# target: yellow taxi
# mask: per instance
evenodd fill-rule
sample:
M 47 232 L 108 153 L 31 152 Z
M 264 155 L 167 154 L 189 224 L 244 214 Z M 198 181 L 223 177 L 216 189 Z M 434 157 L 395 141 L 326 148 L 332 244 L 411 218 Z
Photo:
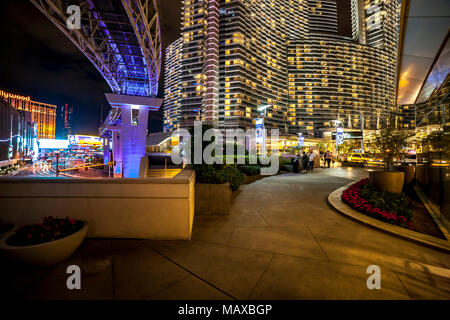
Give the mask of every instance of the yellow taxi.
M 353 163 L 358 163 L 367 164 L 369 159 L 365 154 L 359 153 L 352 153 L 347 156 L 347 161 Z
M 380 165 L 384 164 L 382 160 L 372 156 L 368 154 L 360 153 L 352 153 L 348 155 L 347 160 L 348 162 L 355 163 L 360 163 L 364 165 Z

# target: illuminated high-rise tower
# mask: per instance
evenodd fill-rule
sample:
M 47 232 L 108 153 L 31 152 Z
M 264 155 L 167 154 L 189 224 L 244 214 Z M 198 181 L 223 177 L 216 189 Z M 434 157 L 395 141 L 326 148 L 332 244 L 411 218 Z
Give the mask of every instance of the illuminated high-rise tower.
M 189 127 L 197 120 L 202 120 L 217 126 L 219 110 L 218 100 L 219 80 L 218 76 L 219 56 L 219 0 L 183 0 L 182 19 L 182 46 L 181 73 L 181 89 L 182 95 L 181 104 L 180 123 L 182 127 Z
M 180 84 L 181 80 L 181 68 L 180 63 L 181 59 L 182 39 L 179 38 L 166 48 L 165 72 L 164 79 L 164 131 L 169 132 L 178 128 L 180 119 L 180 112 L 181 90 Z
M 181 70 L 181 97 L 179 118 L 181 127 L 190 127 L 194 120 L 206 120 L 222 128 L 254 128 L 254 118 L 259 117 L 258 106 L 268 105 L 265 122 L 267 128 L 276 128 L 288 133 L 301 133 L 311 136 L 320 136 L 323 128 L 333 127 L 337 119 L 350 128 L 374 129 L 384 125 L 395 107 L 395 85 L 398 29 L 400 4 L 397 0 L 193 0 L 184 0 L 183 11 Z
M 337 34 L 338 30 L 337 9 L 337 5 L 336 0 L 308 0 L 308 4 L 310 12 L 309 15 L 309 29 L 311 33 L 333 33 Z

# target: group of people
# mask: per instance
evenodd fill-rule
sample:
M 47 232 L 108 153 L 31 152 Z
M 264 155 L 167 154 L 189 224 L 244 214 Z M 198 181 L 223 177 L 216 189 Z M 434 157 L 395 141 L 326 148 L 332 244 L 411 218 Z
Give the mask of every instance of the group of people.
M 302 171 L 307 172 L 312 172 L 314 168 L 314 164 L 315 160 L 318 155 L 311 150 L 308 153 L 304 152 L 300 152 L 298 153 L 293 161 L 294 168 L 294 172 L 298 172 Z M 326 151 L 323 155 L 324 161 L 324 166 L 331 167 L 331 163 L 333 160 L 333 156 L 331 152 L 330 151 Z

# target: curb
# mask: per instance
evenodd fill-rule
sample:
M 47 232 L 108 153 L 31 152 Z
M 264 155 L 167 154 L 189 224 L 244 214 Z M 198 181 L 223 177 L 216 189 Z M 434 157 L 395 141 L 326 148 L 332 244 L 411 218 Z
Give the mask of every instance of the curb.
M 341 200 L 341 196 L 344 190 L 345 190 L 358 181 L 354 181 L 330 193 L 328 197 L 328 203 L 337 211 L 341 214 L 355 221 L 381 231 L 386 233 L 415 243 L 424 246 L 441 251 L 446 253 L 450 253 L 450 242 L 427 235 L 413 231 L 397 226 L 389 224 L 365 215 L 351 208 Z

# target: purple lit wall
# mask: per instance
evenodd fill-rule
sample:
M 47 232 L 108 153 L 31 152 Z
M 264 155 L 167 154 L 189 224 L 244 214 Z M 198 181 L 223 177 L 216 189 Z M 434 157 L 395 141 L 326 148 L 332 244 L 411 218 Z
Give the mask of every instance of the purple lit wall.
M 138 107 L 139 114 L 137 120 L 137 125 L 133 125 L 132 120 L 132 107 L 128 106 L 124 106 L 122 110 L 122 128 L 121 132 L 122 146 L 123 170 L 123 177 L 128 178 L 139 178 L 139 175 L 141 158 L 145 156 L 146 152 L 147 131 L 148 113 L 148 109 L 145 107 Z
M 113 157 L 116 164 L 114 168 L 114 177 L 139 178 L 141 160 L 146 154 L 148 115 L 148 111 L 158 111 L 162 103 L 162 99 L 147 97 L 110 94 L 104 94 L 113 109 L 120 109 L 120 124 L 112 125 L 108 129 L 112 131 L 112 147 Z

